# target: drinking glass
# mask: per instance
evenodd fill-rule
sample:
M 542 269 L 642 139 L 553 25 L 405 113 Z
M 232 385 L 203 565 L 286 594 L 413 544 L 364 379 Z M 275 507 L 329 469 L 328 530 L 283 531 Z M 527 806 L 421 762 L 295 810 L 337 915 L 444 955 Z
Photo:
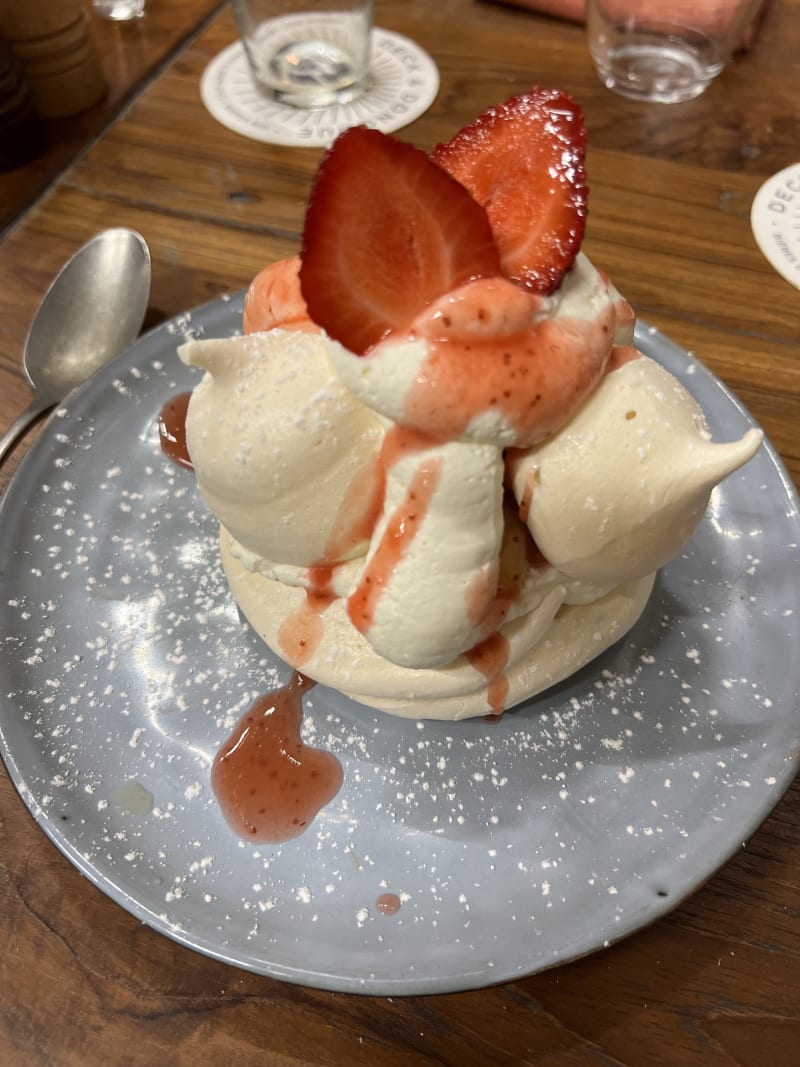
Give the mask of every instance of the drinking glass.
M 234 12 L 252 73 L 258 85 L 273 99 L 299 108 L 314 109 L 352 101 L 363 92 L 368 77 L 372 22 L 372 0 L 233 0 Z
M 115 21 L 127 21 L 144 16 L 145 0 L 92 0 L 94 10 L 103 17 Z
M 762 0 L 587 0 L 586 13 L 589 48 L 599 76 L 606 86 L 627 97 L 649 101 L 672 103 L 689 100 L 699 95 L 721 71 L 736 48 L 742 42 L 746 29 L 758 13 Z

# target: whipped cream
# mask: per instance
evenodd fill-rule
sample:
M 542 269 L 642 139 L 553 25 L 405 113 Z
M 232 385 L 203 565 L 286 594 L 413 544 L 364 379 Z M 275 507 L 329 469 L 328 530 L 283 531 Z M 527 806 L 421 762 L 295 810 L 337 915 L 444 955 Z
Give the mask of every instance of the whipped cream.
M 713 487 L 752 457 L 760 445 L 764 434 L 752 428 L 739 442 L 712 444 L 703 412 L 685 388 L 658 363 L 641 354 L 605 376 L 601 384 L 564 429 L 539 446 L 512 454 L 508 463 L 512 487 L 535 544 L 552 565 L 571 577 L 601 584 L 613 584 L 651 574 L 678 554 L 703 516 Z
M 341 384 L 327 357 L 325 344 L 318 333 L 278 330 L 226 340 L 190 341 L 178 350 L 183 360 L 208 372 L 192 394 L 186 422 L 187 444 L 207 506 L 245 550 L 265 563 L 301 567 L 334 563 L 365 553 L 382 496 L 376 460 L 385 431 L 377 417 Z
M 364 356 L 356 356 L 335 342 L 328 341 L 330 358 L 342 383 L 367 406 L 396 423 L 441 440 L 490 443 L 499 447 L 531 445 L 558 430 L 599 383 L 614 344 L 630 344 L 632 312 L 612 286 L 581 252 L 556 293 L 548 298 L 524 291 L 503 277 L 482 279 L 470 283 L 434 302 L 403 332 L 396 332 Z
M 305 313 L 294 260 L 270 268 L 260 295 L 251 289 L 246 302 L 248 326 L 269 329 L 229 340 L 188 342 L 179 349 L 182 359 L 209 372 L 191 397 L 186 438 L 203 497 L 220 522 L 223 563 L 237 603 L 262 638 L 290 664 L 368 705 L 404 715 L 450 719 L 501 711 L 566 677 L 628 632 L 647 602 L 656 570 L 681 550 L 703 513 L 713 486 L 752 456 L 762 439 L 758 430 L 731 444 L 712 444 L 701 409 L 671 374 L 632 348 L 634 314 L 608 280 L 580 253 L 555 295 L 531 295 L 502 278 L 480 279 L 431 304 L 411 325 L 358 357 L 318 330 Z

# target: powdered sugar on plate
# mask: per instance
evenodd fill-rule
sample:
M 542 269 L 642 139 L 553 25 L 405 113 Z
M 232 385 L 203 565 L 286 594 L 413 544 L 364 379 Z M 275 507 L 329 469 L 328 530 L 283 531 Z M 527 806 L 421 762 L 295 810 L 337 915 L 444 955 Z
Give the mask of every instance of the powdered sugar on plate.
M 209 782 L 215 751 L 256 696 L 287 681 L 290 673 L 240 620 L 219 564 L 216 530 L 188 473 L 174 466 L 160 453 L 156 422 L 162 403 L 198 380 L 174 352 L 187 335 L 223 336 L 238 331 L 242 296 L 209 304 L 154 331 L 67 400 L 27 457 L 2 503 L 2 750 L 21 797 L 58 847 L 106 893 L 152 927 L 199 951 L 266 974 L 327 988 L 389 995 L 471 988 L 533 971 L 607 945 L 671 908 L 735 851 L 773 806 L 794 773 L 798 747 L 798 670 L 794 654 L 799 590 L 786 578 L 797 566 L 797 502 L 789 480 L 769 446 L 715 492 L 707 518 L 683 556 L 664 570 L 643 618 L 627 638 L 568 682 L 495 722 L 414 722 L 372 712 L 319 685 L 304 697 L 304 740 L 333 752 L 344 767 L 344 786 L 303 836 L 279 846 L 251 846 L 235 838 L 222 818 Z M 638 343 L 686 383 L 707 412 L 715 437 L 731 440 L 751 422 L 738 404 L 700 363 L 645 326 Z

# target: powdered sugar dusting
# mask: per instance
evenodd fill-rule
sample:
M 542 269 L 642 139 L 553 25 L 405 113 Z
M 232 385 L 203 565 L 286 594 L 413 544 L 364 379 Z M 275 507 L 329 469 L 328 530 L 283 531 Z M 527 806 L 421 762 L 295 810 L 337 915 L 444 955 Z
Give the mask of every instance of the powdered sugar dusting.
M 267 973 L 344 988 L 388 993 L 458 988 L 467 973 L 478 983 L 523 973 L 616 940 L 698 882 L 752 829 L 788 780 L 797 746 L 797 678 L 787 673 L 798 594 L 783 575 L 797 559 L 796 506 L 781 500 L 768 462 L 731 479 L 715 494 L 709 516 L 682 558 L 667 568 L 640 623 L 624 641 L 567 683 L 496 722 L 416 723 L 372 712 L 318 686 L 305 697 L 304 741 L 331 750 L 344 765 L 345 786 L 302 837 L 279 846 L 254 848 L 233 837 L 218 811 L 208 777 L 217 748 L 256 696 L 288 680 L 289 674 L 239 618 L 219 565 L 217 533 L 188 473 L 172 466 L 159 452 L 155 419 L 163 400 L 198 380 L 173 354 L 185 337 L 238 329 L 239 297 L 211 315 L 185 315 L 144 340 L 135 358 L 111 367 L 97 386 L 60 408 L 19 492 L 10 491 L 5 505 L 2 650 L 4 733 L 11 773 L 24 800 L 46 828 L 107 891 L 152 925 L 187 943 Z M 387 889 L 402 901 L 396 914 L 382 915 L 375 902 Z M 702 365 L 692 362 L 692 388 L 711 388 Z M 737 410 L 705 400 L 724 422 L 742 418 Z M 771 492 L 748 493 L 748 476 Z M 306 972 L 312 943 L 315 972 Z M 681 365 L 665 348 L 665 363 Z

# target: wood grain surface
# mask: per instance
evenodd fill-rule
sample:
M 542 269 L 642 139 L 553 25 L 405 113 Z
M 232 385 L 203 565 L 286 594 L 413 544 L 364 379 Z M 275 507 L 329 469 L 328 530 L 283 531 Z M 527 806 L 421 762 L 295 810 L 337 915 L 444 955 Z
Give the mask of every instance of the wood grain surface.
M 0 174 L 0 235 L 56 180 L 58 176 L 121 112 L 143 87 L 203 25 L 224 4 L 222 0 L 157 0 L 149 5 L 146 17 L 128 22 L 105 19 L 95 12 L 90 0 L 85 0 L 86 10 L 90 17 L 90 33 L 99 57 L 107 87 L 105 95 L 90 108 L 64 118 L 42 120 L 42 152 L 29 165 Z M 12 10 L 18 0 L 4 0 L 0 5 L 0 35 L 5 28 L 4 9 Z
M 175 1065 L 429 1067 L 464 1064 L 735 1067 L 792 1067 L 800 1058 L 800 792 L 796 782 L 737 856 L 686 902 L 662 920 L 600 953 L 519 981 L 472 993 L 402 998 L 361 997 L 317 991 L 256 976 L 197 955 L 148 929 L 100 893 L 47 841 L 2 773 L 0 784 L 0 1064 L 51 1067 Z M 585 249 L 645 318 L 702 359 L 735 391 L 770 435 L 796 482 L 800 476 L 800 293 L 773 271 L 754 243 L 748 219 L 752 197 L 766 178 L 800 158 L 800 100 L 797 77 L 800 42 L 800 0 L 771 0 L 752 49 L 735 60 L 699 100 L 676 106 L 644 106 L 607 93 L 594 76 L 580 26 L 499 4 L 470 0 L 382 2 L 376 4 L 376 22 L 417 40 L 437 60 L 443 84 L 434 105 L 401 135 L 428 149 L 487 106 L 535 83 L 562 86 L 583 104 L 589 130 L 590 213 Z M 196 36 L 214 4 L 200 0 L 175 2 L 169 64 L 139 90 L 127 108 L 8 230 L 0 246 L 0 416 L 7 425 L 31 398 L 19 361 L 30 318 L 54 273 L 78 245 L 104 226 L 129 225 L 146 235 L 154 259 L 149 326 L 247 283 L 264 263 L 297 251 L 307 191 L 321 152 L 265 145 L 244 139 L 215 123 L 199 99 L 202 70 L 237 34 L 227 8 Z M 24 443 L 4 466 L 0 485 L 6 485 Z

